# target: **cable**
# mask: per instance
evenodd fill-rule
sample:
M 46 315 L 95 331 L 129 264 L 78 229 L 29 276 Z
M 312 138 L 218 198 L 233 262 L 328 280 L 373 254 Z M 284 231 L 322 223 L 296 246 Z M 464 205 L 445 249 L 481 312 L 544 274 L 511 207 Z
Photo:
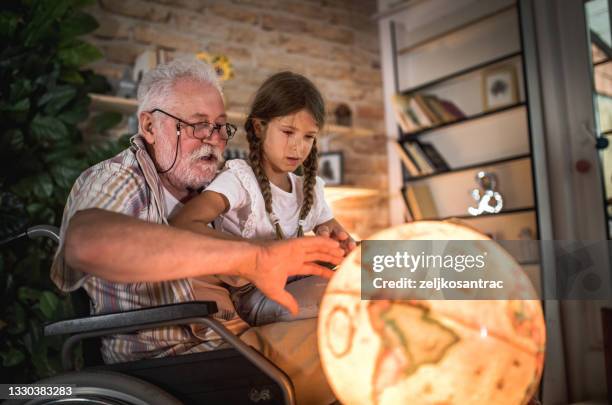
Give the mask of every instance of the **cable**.
M 175 156 L 173 161 L 171 165 L 168 169 L 162 171 L 158 170 L 156 171 L 160 174 L 166 173 L 167 172 L 171 170 L 176 162 L 177 157 L 178 155 L 178 151 L 180 136 L 180 123 L 177 123 L 177 127 L 176 125 L 177 130 L 176 135 L 177 133 L 177 139 L 175 151 Z

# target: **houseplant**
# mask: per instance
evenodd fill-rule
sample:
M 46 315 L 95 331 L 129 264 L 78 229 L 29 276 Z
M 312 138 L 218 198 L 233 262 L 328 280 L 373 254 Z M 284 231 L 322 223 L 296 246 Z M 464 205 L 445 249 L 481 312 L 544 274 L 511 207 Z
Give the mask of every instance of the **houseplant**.
M 0 3 L 0 239 L 5 240 L 34 224 L 60 224 L 63 207 L 74 180 L 86 167 L 121 150 L 121 142 L 110 140 L 94 145 L 85 145 L 80 128 L 89 115 L 89 92 L 107 92 L 108 81 L 83 67 L 103 56 L 99 50 L 81 39 L 83 35 L 93 32 L 98 26 L 96 20 L 82 9 L 89 2 L 80 0 L 13 0 Z M 49 241 L 15 241 L 0 247 L 0 368 L 5 375 L 0 376 L 2 383 L 31 381 L 54 374 L 60 370 L 59 359 L 60 340 L 45 338 L 41 334 L 41 326 L 44 322 L 70 316 L 70 300 L 56 292 L 49 278 L 49 269 L 55 246 Z M 102 131 L 115 124 L 120 117 L 105 113 L 94 120 L 98 130 Z

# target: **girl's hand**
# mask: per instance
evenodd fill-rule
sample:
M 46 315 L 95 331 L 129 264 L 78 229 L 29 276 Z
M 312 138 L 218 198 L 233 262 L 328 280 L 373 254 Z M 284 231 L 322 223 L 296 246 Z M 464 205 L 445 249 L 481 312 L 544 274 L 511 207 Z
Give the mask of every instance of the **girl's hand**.
M 328 237 L 337 241 L 340 243 L 340 246 L 344 251 L 345 256 L 349 254 L 353 250 L 356 248 L 356 243 L 350 235 L 345 231 L 341 229 L 331 229 L 326 225 L 320 225 L 316 231 L 316 235 L 319 236 Z

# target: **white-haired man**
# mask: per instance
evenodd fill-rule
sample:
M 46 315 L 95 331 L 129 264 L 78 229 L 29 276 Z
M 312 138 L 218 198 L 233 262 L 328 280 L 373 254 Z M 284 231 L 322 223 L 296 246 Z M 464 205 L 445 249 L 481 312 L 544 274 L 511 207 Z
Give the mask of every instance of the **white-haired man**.
M 300 403 L 329 403 L 333 399 L 320 368 L 317 355 L 314 320 L 250 328 L 237 316 L 228 293 L 221 280 L 234 275 L 248 279 L 270 298 L 296 312 L 297 306 L 294 299 L 283 287 L 288 276 L 303 274 L 330 276 L 329 270 L 314 264 L 317 259 L 338 264 L 343 253 L 336 242 L 328 238 L 314 237 L 264 244 L 216 239 L 167 226 L 167 217 L 214 178 L 228 140 L 237 128 L 228 123 L 220 88 L 214 71 L 203 62 L 178 60 L 158 67 L 145 75 L 138 92 L 139 134 L 132 138 L 130 147 L 116 156 L 89 168 L 77 179 L 68 199 L 62 220 L 60 245 L 51 270 L 52 279 L 61 290 L 72 291 L 82 286 L 91 298 L 94 313 L 106 313 L 195 300 L 215 300 L 219 308 L 218 318 L 231 330 L 259 349 L 292 377 Z M 211 350 L 219 346 L 220 340 L 210 330 L 176 326 L 104 338 L 102 350 L 104 360 L 109 363 Z

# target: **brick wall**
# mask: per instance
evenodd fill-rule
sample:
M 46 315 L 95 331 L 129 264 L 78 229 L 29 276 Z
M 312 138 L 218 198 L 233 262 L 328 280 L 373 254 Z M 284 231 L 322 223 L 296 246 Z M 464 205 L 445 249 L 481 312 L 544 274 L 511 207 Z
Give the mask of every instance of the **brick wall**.
M 105 59 L 94 64 L 92 68 L 112 79 L 119 79 L 127 66 L 131 66 L 138 55 L 145 50 L 163 48 L 171 52 L 192 53 L 202 51 L 229 56 L 234 69 L 234 78 L 223 84 L 228 109 L 246 113 L 253 94 L 265 78 L 278 71 L 287 69 L 307 75 L 319 88 L 326 99 L 329 121 L 334 122 L 333 110 L 341 103 L 347 104 L 352 112 L 354 125 L 373 130 L 374 135 L 364 137 L 325 135 L 320 144 L 330 150 L 342 150 L 345 158 L 345 183 L 355 186 L 375 188 L 381 191 L 376 197 L 343 200 L 333 205 L 338 219 L 359 236 L 364 237 L 388 225 L 387 200 L 387 172 L 381 75 L 377 23 L 369 18 L 376 10 L 376 0 L 324 0 L 312 1 L 290 0 L 244 0 L 222 1 L 198 0 L 160 0 L 155 2 L 138 0 L 99 0 L 88 11 L 98 19 L 101 26 L 89 39 L 104 52 Z M 244 147 L 244 136 L 240 132 L 230 147 Z

